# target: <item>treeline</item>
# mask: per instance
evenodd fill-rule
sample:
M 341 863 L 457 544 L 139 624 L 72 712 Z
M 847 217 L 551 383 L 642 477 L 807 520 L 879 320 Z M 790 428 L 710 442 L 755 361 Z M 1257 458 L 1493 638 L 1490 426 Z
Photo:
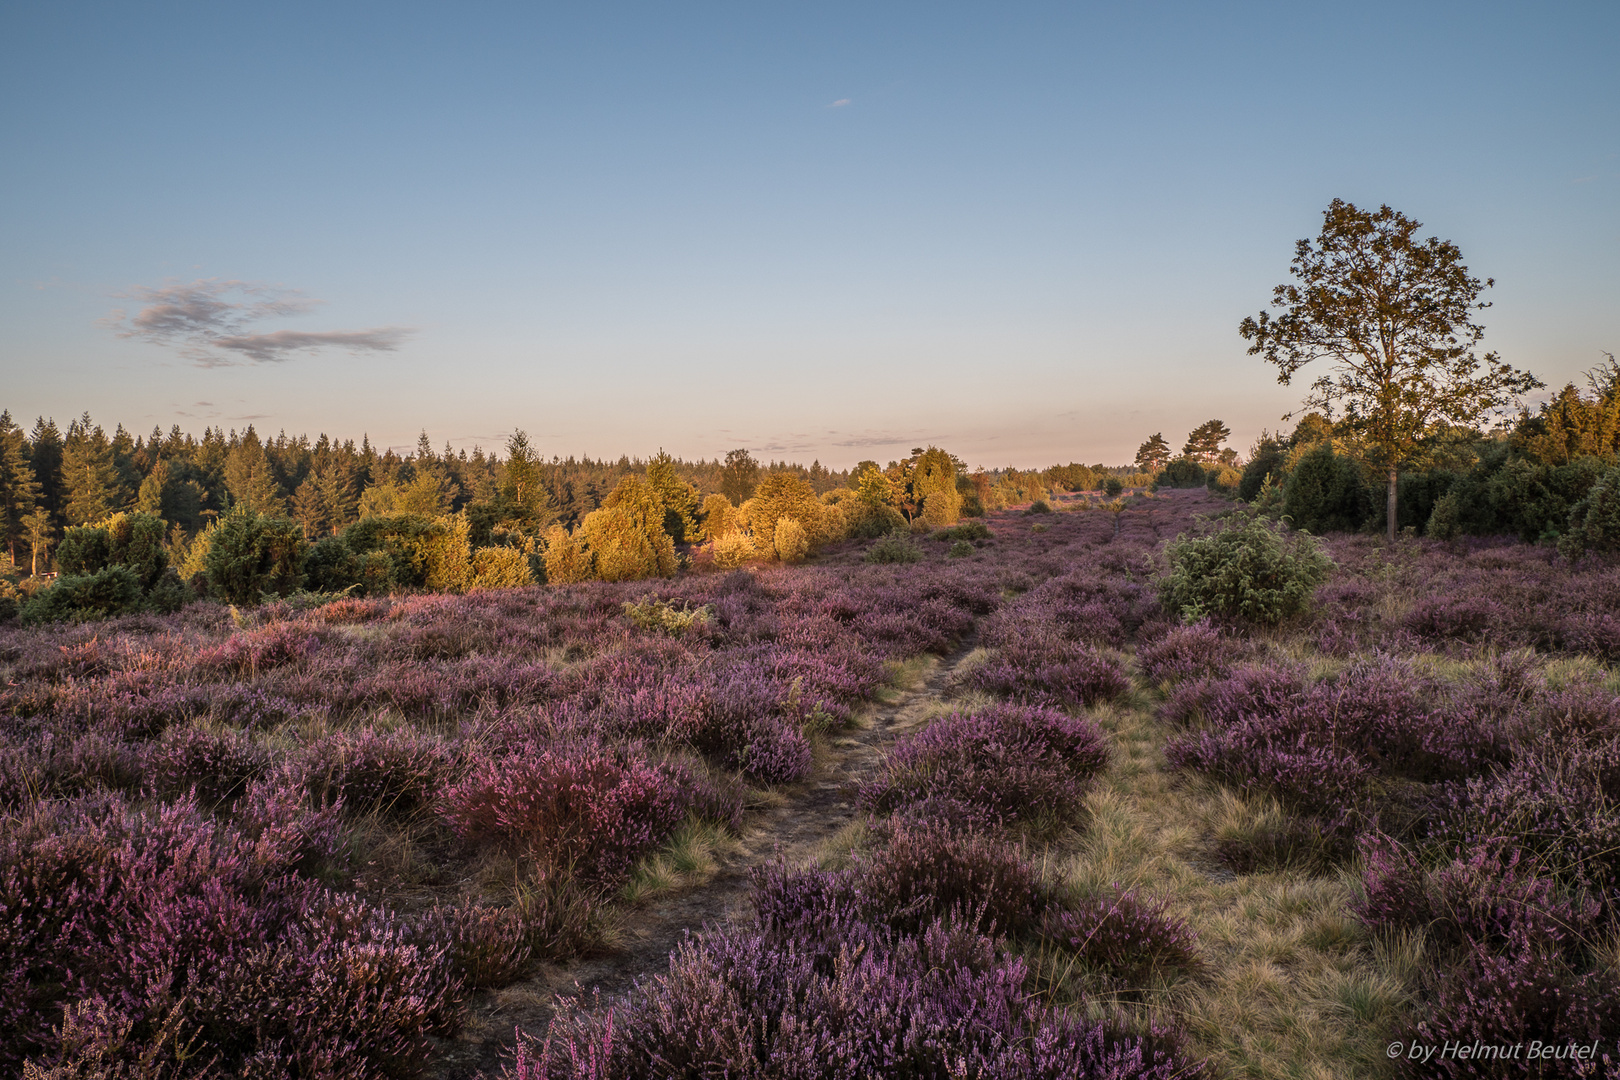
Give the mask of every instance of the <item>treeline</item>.
M 120 426 L 110 437 L 86 415 L 61 432 L 45 418 L 27 433 L 0 413 L 0 521 L 13 572 L 0 587 L 0 613 L 19 608 L 31 620 L 86 618 L 139 610 L 168 611 L 199 595 L 242 604 L 301 591 L 377 594 L 400 589 L 452 590 L 668 575 L 684 564 L 731 566 L 758 560 L 798 561 L 837 539 L 951 525 L 960 517 L 1046 499 L 1055 491 L 1088 490 L 1119 470 L 1074 464 L 1037 471 L 968 469 L 958 458 L 933 446 L 883 466 L 867 460 L 848 472 L 757 460 L 741 448 L 713 461 L 685 462 L 662 452 L 651 460 L 540 459 L 521 431 L 510 437 L 504 454 L 435 452 L 425 435 L 409 456 L 349 442 L 206 430 L 199 440 L 174 429 L 139 439 Z M 39 576 L 52 566 L 62 576 L 46 589 Z
M 1536 411 L 1523 410 L 1506 431 L 1489 432 L 1450 429 L 1433 431 L 1419 458 L 1400 473 L 1397 489 L 1397 527 L 1446 540 L 1462 535 L 1513 535 L 1525 542 L 1555 543 L 1568 555 L 1620 547 L 1620 366 L 1611 355 L 1607 363 L 1589 374 L 1585 388 L 1570 383 Z M 1288 435 L 1265 435 L 1256 443 L 1237 487 L 1236 496 L 1290 519 L 1294 526 L 1316 532 L 1384 529 L 1386 513 L 1383 482 L 1360 465 L 1348 432 L 1319 414 L 1309 414 Z

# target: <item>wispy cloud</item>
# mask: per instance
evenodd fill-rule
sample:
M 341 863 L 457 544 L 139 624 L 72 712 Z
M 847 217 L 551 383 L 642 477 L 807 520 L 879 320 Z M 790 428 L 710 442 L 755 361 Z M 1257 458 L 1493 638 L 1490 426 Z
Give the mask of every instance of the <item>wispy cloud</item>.
M 830 108 L 838 108 L 848 106 L 852 104 L 852 99 L 848 98 L 841 98 L 830 103 L 827 107 Z
M 103 320 L 120 336 L 171 347 L 203 367 L 232 366 L 248 362 L 280 362 L 297 352 L 332 347 L 358 352 L 394 351 L 414 330 L 394 326 L 359 330 L 250 332 L 253 325 L 267 319 L 302 315 L 324 303 L 297 290 L 237 280 L 201 279 L 188 283 L 168 283 L 160 287 L 137 287 L 122 295 L 143 304 L 133 315 L 121 308 Z

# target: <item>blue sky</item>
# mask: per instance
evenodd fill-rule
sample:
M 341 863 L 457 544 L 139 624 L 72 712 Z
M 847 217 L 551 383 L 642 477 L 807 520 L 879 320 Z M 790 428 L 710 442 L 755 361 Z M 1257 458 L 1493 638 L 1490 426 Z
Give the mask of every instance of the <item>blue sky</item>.
M 1238 320 L 1259 310 L 1333 197 L 1396 207 L 1460 246 L 1472 270 L 1495 279 L 1486 345 L 1557 386 L 1620 348 L 1620 96 L 1613 81 L 1620 5 L 1119 3 L 1110 5 L 37 4 L 0 3 L 0 405 L 30 426 L 37 414 L 200 430 L 206 424 L 352 436 L 405 448 L 423 428 L 437 444 L 497 446 L 517 426 L 545 453 L 722 455 L 730 448 L 841 466 L 935 442 L 980 465 L 1128 460 L 1149 433 L 1174 441 L 1211 416 L 1226 420 L 1240 451 L 1298 400 L 1237 337 Z

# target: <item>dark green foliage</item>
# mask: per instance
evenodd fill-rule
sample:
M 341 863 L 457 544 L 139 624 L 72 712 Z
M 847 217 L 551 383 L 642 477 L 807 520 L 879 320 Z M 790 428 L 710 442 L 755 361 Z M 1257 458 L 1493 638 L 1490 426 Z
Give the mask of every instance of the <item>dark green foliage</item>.
M 987 525 L 980 521 L 974 521 L 943 530 L 935 535 L 936 539 L 951 541 L 967 541 L 990 540 L 993 535 Z
M 22 605 L 20 616 L 25 623 L 73 620 L 78 621 L 106 618 L 140 611 L 143 603 L 141 581 L 134 571 L 125 566 L 110 565 L 91 573 L 60 576 L 54 584 L 38 593 Z
M 286 596 L 298 589 L 304 582 L 303 564 L 308 548 L 301 527 L 291 519 L 267 517 L 240 505 L 221 520 L 218 529 L 213 532 L 205 563 L 210 591 L 227 602 L 242 605 L 257 604 L 265 593 Z
M 94 526 L 76 526 L 66 530 L 56 552 L 56 565 L 60 573 L 68 575 L 81 575 L 94 572 L 110 564 L 110 536 L 105 528 Z
M 1559 539 L 1559 550 L 1571 558 L 1588 551 L 1612 551 L 1620 547 L 1620 467 L 1613 467 L 1603 472 L 1586 494 L 1570 511 L 1567 529 Z M 1584 458 L 1589 462 L 1596 459 Z
M 1125 486 L 1122 480 L 1115 476 L 1109 476 L 1103 482 L 1103 490 L 1106 495 L 1111 498 L 1116 498 L 1123 493 Z
M 1041 514 L 1048 514 L 1052 513 L 1051 506 L 1044 500 L 1037 499 L 1029 505 L 1025 513 L 1034 515 Z
M 961 516 L 979 518 L 985 516 L 985 509 L 982 501 L 977 494 L 967 494 L 964 498 L 961 510 Z
M 1196 488 L 1205 486 L 1209 475 L 1203 465 L 1189 457 L 1183 456 L 1170 461 L 1158 475 L 1154 483 L 1155 488 Z
M 1539 464 L 1523 459 L 1511 460 L 1490 478 L 1485 487 L 1485 497 L 1501 531 L 1511 531 L 1527 542 L 1555 538 L 1567 528 L 1573 508 L 1583 499 L 1604 472 L 1604 463 L 1595 457 L 1582 457 L 1564 465 Z
M 323 592 L 341 592 L 358 584 L 361 578 L 361 560 L 341 537 L 328 536 L 321 539 L 312 546 L 305 562 L 306 587 L 312 591 Z
M 879 564 L 914 563 L 924 558 L 922 552 L 901 532 L 890 532 L 881 538 L 869 548 L 864 557 L 865 562 Z
M 1282 478 L 1287 447 L 1281 439 L 1263 436 L 1251 452 L 1250 459 L 1243 470 L 1238 490 L 1238 498 L 1246 502 L 1253 501 L 1259 494 L 1267 476 L 1271 476 L 1273 485 L 1278 486 Z
M 1189 622 L 1209 616 L 1272 624 L 1305 611 L 1316 587 L 1325 581 L 1334 565 L 1317 540 L 1305 533 L 1291 533 L 1260 518 L 1245 518 L 1203 538 L 1181 535 L 1165 547 L 1170 573 L 1159 581 L 1162 606 Z
M 418 514 L 391 514 L 366 517 L 344 530 L 342 539 L 356 556 L 372 557 L 368 566 L 375 567 L 379 560 L 374 557 L 380 555 L 389 561 L 388 578 L 398 585 L 409 588 L 419 588 L 425 584 L 427 571 L 425 554 L 426 544 L 439 528 L 433 518 Z
M 1336 453 L 1331 443 L 1321 443 L 1302 457 L 1288 478 L 1284 493 L 1283 511 L 1295 527 L 1316 533 L 1357 530 L 1366 521 L 1372 510 L 1371 497 L 1359 466 L 1347 456 Z

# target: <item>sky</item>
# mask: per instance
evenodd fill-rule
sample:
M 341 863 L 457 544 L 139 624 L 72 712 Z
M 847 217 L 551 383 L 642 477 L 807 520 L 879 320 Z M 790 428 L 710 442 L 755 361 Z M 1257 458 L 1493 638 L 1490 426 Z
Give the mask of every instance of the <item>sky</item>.
M 720 457 L 730 449 L 841 468 L 934 443 L 984 467 L 1127 461 L 1155 431 L 1177 445 L 1203 420 L 1223 419 L 1240 453 L 1301 400 L 1236 332 L 1286 278 L 1295 241 L 1317 234 L 1331 199 L 1394 207 L 1458 246 L 1473 273 L 1494 279 L 1484 345 L 1557 388 L 1620 349 L 1620 3 L 1397 3 L 811 4 L 24 3 L 0 0 L 0 406 L 29 428 L 37 416 L 200 432 L 206 425 L 353 438 L 408 450 L 424 430 L 435 445 L 499 447 L 518 428 L 546 455 Z

